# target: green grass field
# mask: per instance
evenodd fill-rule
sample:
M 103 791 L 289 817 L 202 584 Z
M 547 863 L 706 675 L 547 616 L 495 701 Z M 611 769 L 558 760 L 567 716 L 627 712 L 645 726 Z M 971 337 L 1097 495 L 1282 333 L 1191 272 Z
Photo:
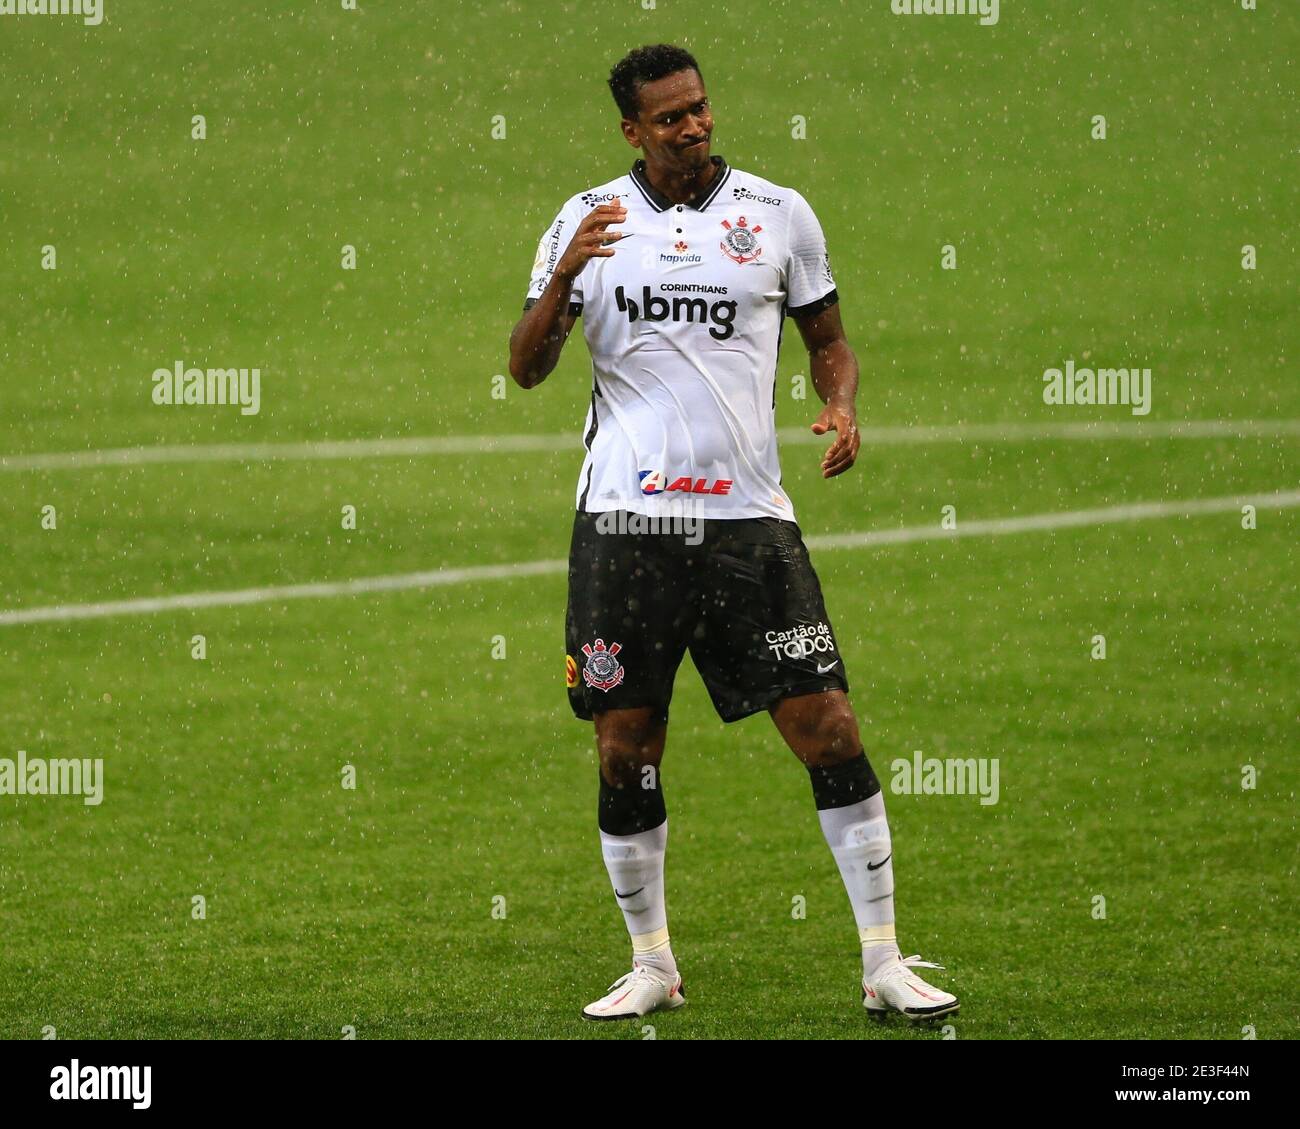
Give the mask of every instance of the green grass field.
M 0 157 L 0 756 L 103 758 L 105 800 L 0 795 L 0 1036 L 223 1038 L 451 1037 L 642 1038 L 641 1024 L 583 1024 L 577 1011 L 627 968 L 626 937 L 598 854 L 592 736 L 570 716 L 562 684 L 564 577 L 552 574 L 359 595 L 47 623 L 4 623 L 22 609 L 553 559 L 567 552 L 590 362 L 578 335 L 542 389 L 492 398 L 540 233 L 567 196 L 624 172 L 631 163 L 603 77 L 629 47 L 668 39 L 697 53 L 717 116 L 714 152 L 807 196 L 825 227 L 862 379 L 864 427 L 1125 423 L 1149 433 L 1078 440 L 1016 437 L 868 443 L 851 475 L 823 483 L 815 445 L 789 445 L 782 465 L 806 536 L 937 524 L 946 504 L 964 521 L 1295 490 L 1300 479 L 1295 142 L 1300 10 L 1279 2 L 1004 1 L 999 22 L 891 15 L 888 0 L 729 2 L 432 3 L 185 4 L 106 0 L 106 22 L 0 16 L 0 62 L 10 86 Z M 1001 798 L 890 795 L 901 944 L 948 967 L 935 978 L 962 996 L 959 1038 L 1297 1038 L 1298 510 L 1262 507 L 1250 531 L 1235 510 L 1049 531 L 813 551 L 874 766 L 913 754 L 999 758 Z M 670 923 L 691 1006 L 652 1020 L 658 1038 L 942 1038 L 940 1031 L 868 1024 L 859 1005 L 856 930 L 801 769 L 764 716 L 723 728 L 688 660 L 678 678 L 665 765 Z M 569 433 L 568 450 L 29 469 L 5 457 L 140 446 Z M 1153 368 L 1153 410 L 1044 405 L 1041 374 L 1068 359 Z M 262 368 L 262 412 L 152 405 L 150 373 L 176 362 Z M 808 363 L 791 326 L 781 358 L 777 422 L 803 428 L 816 410 L 786 392 Z M 1169 439 L 1167 424 L 1204 420 L 1271 421 L 1259 434 Z M 340 270 L 341 245 L 357 247 L 359 270 Z M 958 270 L 940 270 L 942 245 L 958 247 Z

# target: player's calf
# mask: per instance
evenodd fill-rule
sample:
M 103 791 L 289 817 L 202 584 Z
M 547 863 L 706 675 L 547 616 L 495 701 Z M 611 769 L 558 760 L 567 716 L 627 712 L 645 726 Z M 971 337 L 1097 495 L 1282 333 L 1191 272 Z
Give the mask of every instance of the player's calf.
M 957 1013 L 959 1003 L 954 995 L 927 983 L 912 970 L 916 967 L 940 967 L 914 956 L 903 958 L 897 945 L 893 901 L 894 888 L 892 844 L 881 787 L 863 752 L 854 757 L 808 767 L 821 826 L 844 882 L 858 926 L 863 966 L 863 1005 L 875 1018 L 895 1010 L 914 1020 L 939 1018 Z
M 602 855 L 619 909 L 623 914 L 633 949 L 633 970 L 613 983 L 606 995 L 583 1008 L 585 1019 L 623 1019 L 681 1006 L 684 996 L 668 933 L 664 889 L 664 862 L 668 830 L 666 808 L 658 772 L 665 736 L 663 723 L 642 717 L 611 718 L 599 714 L 596 731 L 602 764 L 598 809 Z

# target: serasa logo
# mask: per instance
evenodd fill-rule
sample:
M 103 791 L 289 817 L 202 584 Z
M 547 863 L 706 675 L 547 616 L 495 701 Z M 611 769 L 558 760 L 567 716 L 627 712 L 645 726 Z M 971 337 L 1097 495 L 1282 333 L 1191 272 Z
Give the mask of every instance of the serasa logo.
M 776 206 L 780 206 L 782 202 L 781 198 L 757 194 L 744 186 L 740 186 L 733 189 L 733 197 L 737 200 L 747 200 Z
M 733 335 L 737 304 L 735 300 L 719 300 L 710 304 L 705 298 L 676 295 L 670 299 L 652 294 L 650 286 L 644 285 L 640 304 L 626 295 L 622 285 L 615 288 L 615 297 L 619 311 L 627 314 L 631 324 L 643 319 L 648 322 L 711 323 L 709 333 L 715 340 L 724 341 Z
M 630 195 L 627 193 L 617 193 L 609 192 L 601 194 L 593 193 L 584 193 L 581 197 L 581 202 L 586 206 L 591 206 L 619 199 L 623 196 Z
M 699 495 L 728 495 L 734 480 L 721 479 L 711 480 L 705 478 L 693 479 L 688 476 L 680 476 L 669 482 L 665 471 L 639 470 L 641 492 L 645 495 L 655 495 L 667 492 L 681 492 Z

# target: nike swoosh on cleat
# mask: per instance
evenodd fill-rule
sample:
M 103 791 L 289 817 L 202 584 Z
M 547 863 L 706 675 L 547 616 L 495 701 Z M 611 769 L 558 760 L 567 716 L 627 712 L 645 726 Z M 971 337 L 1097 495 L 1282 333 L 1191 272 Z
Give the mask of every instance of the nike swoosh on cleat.
M 626 893 L 619 892 L 616 888 L 615 892 L 616 898 L 625 899 L 632 897 L 646 888 L 643 886 L 636 890 Z
M 838 664 L 839 660 L 836 660 L 826 666 L 822 666 L 819 662 L 817 665 L 817 673 L 824 674 L 830 671 Z
M 867 864 L 868 871 L 873 871 L 878 869 L 884 865 L 892 856 L 892 851 L 885 859 L 874 865 L 869 862 Z

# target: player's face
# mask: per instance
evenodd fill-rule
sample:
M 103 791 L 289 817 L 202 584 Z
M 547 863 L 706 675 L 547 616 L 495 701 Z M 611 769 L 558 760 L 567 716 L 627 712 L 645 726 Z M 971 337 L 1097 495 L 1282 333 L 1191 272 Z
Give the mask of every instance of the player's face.
M 636 122 L 623 120 L 624 134 L 630 142 L 644 151 L 647 161 L 683 173 L 693 172 L 707 165 L 710 158 L 710 140 L 714 125 L 709 101 L 699 74 L 690 68 L 644 85 L 639 89 L 639 112 Z

